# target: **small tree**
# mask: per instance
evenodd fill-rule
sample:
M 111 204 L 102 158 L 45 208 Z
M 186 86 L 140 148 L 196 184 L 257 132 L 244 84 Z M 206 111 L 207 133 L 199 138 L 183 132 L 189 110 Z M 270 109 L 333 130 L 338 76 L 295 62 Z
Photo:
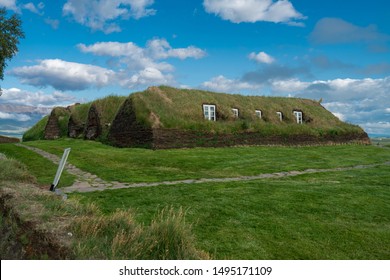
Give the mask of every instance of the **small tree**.
M 15 14 L 7 18 L 7 12 L 5 8 L 0 8 L 0 79 L 3 80 L 4 76 L 4 70 L 7 65 L 6 61 L 9 60 L 17 53 L 18 49 L 17 45 L 19 44 L 19 39 L 24 38 L 24 33 L 21 28 L 21 20 Z M 0 92 L 1 94 L 1 87 Z

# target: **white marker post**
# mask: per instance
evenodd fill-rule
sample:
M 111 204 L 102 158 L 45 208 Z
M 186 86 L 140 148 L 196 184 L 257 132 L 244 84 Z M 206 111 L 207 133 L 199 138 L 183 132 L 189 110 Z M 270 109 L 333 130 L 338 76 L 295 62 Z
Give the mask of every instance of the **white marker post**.
M 58 167 L 56 175 L 52 184 L 50 188 L 50 191 L 54 191 L 58 184 L 63 170 L 65 166 L 66 162 L 70 152 L 71 148 L 66 148 L 68 149 L 65 149 L 61 160 Z

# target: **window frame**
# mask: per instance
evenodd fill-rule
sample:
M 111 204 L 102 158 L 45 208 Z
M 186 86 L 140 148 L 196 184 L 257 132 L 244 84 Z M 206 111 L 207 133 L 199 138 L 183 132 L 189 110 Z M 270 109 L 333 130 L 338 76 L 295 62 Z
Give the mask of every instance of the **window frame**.
M 255 112 L 256 117 L 259 117 L 257 118 L 262 119 L 262 110 L 260 110 L 256 109 Z
M 203 107 L 203 113 L 204 119 L 211 121 L 216 121 L 216 105 L 214 104 L 203 104 L 202 109 Z M 213 108 L 213 110 L 210 109 Z M 207 116 L 206 114 L 207 111 Z
M 302 124 L 303 122 L 303 112 L 298 110 L 294 110 L 293 113 L 295 117 L 297 125 L 298 124 Z
M 239 117 L 239 109 L 237 108 L 232 108 L 232 112 L 234 117 L 237 118 Z
M 281 111 L 277 111 L 276 113 L 278 116 L 280 121 L 283 121 L 283 113 Z

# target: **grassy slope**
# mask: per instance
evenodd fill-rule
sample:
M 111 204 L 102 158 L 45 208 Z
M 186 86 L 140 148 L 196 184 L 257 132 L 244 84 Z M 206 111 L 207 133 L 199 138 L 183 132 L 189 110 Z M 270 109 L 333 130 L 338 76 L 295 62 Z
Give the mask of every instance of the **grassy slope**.
M 148 90 L 130 95 L 134 102 L 137 116 L 140 121 L 153 126 L 157 118 L 162 127 L 171 128 L 192 129 L 216 132 L 228 132 L 259 131 L 265 135 L 286 134 L 310 134 L 319 135 L 323 133 L 333 133 L 349 131 L 357 132 L 362 131 L 359 127 L 342 122 L 318 103 L 307 99 L 272 97 L 234 95 L 197 90 L 185 90 L 162 86 L 149 88 Z M 202 109 L 204 103 L 216 105 L 217 115 L 217 123 L 204 120 Z M 293 110 L 303 110 L 304 119 L 311 121 L 301 125 L 297 125 L 293 114 Z M 239 120 L 235 119 L 232 114 L 231 108 L 239 108 Z M 255 114 L 255 110 L 262 110 L 263 119 L 258 119 Z M 277 111 L 282 111 L 284 118 L 282 123 L 276 115 Z
M 69 139 L 29 142 L 25 144 L 43 149 L 60 156 L 65 148 L 72 147 L 69 161 L 84 170 L 98 175 L 103 179 L 110 181 L 133 182 L 152 182 L 170 180 L 222 177 L 233 177 L 245 175 L 256 175 L 263 173 L 297 170 L 303 170 L 311 168 L 329 168 L 383 162 L 390 159 L 390 151 L 371 146 L 352 145 L 340 146 L 294 147 L 250 147 L 216 148 L 209 149 L 205 148 L 160 150 L 134 149 L 124 149 L 116 148 L 95 142 Z
M 31 141 L 40 140 L 44 139 L 44 132 L 46 125 L 48 121 L 49 116 L 46 116 L 39 121 L 36 124 L 23 134 L 23 141 Z
M 215 255 L 219 259 L 389 259 L 390 233 L 390 206 L 388 202 L 390 198 L 389 184 L 390 180 L 390 166 L 360 170 L 299 176 L 283 179 L 263 180 L 248 182 L 173 186 L 117 190 L 74 195 L 86 202 L 93 202 L 106 213 L 111 213 L 117 209 L 136 209 L 139 214 L 137 220 L 148 223 L 156 211 L 168 205 L 178 208 L 182 207 L 187 210 L 186 221 L 193 224 L 193 230 L 197 237 L 197 246 Z

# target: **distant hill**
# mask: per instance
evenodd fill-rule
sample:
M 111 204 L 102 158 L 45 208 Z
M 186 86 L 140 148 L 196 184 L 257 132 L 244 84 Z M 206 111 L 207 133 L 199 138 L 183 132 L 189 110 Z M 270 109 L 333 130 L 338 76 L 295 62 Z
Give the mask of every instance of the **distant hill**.
M 121 147 L 174 148 L 203 146 L 208 147 L 242 145 L 298 145 L 344 143 L 359 143 L 366 144 L 371 143 L 366 133 L 358 126 L 346 123 L 341 121 L 317 102 L 310 99 L 255 96 L 246 96 L 235 94 L 218 93 L 199 90 L 180 89 L 164 86 L 151 87 L 144 91 L 131 94 L 127 97 L 110 96 L 87 104 L 80 104 L 65 108 L 59 107 L 53 109 L 50 116 L 39 123 L 24 135 L 23 140 L 48 139 L 53 139 L 61 137 L 71 137 L 95 140 Z

